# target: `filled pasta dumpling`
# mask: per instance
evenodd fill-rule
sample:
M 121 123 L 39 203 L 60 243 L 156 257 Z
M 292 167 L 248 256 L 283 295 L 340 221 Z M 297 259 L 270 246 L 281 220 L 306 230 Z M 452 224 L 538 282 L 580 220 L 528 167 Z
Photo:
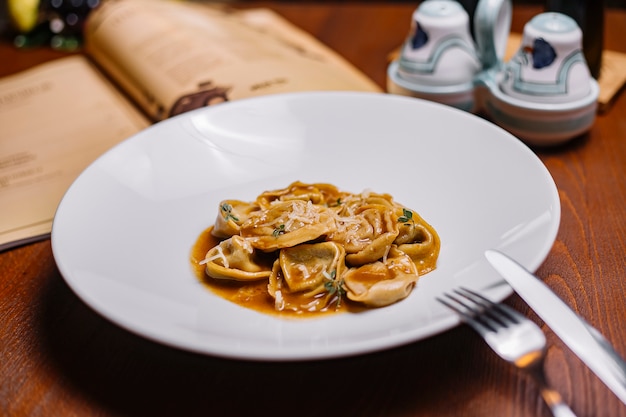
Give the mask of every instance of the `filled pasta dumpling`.
M 240 233 L 241 228 L 241 224 L 245 222 L 253 212 L 258 212 L 261 208 L 255 203 L 250 203 L 237 200 L 224 200 L 219 205 L 219 210 L 212 232 L 214 236 L 222 238 L 227 238 Z
M 360 302 L 373 307 L 379 307 L 392 304 L 408 296 L 412 290 L 419 277 L 416 267 L 409 256 L 394 246 L 390 250 L 388 255 L 385 259 L 349 269 L 343 279 L 348 298 L 354 301 Z
M 293 200 L 289 201 L 277 201 L 273 203 L 265 210 L 254 212 L 241 226 L 241 236 L 248 239 L 253 247 L 266 251 L 272 251 L 283 248 L 291 247 L 317 239 L 332 232 L 336 227 L 332 213 L 323 206 L 313 204 L 311 201 Z
M 258 255 L 254 249 L 247 240 L 239 236 L 235 235 L 225 240 L 207 252 L 204 262 L 206 266 L 206 274 L 213 278 L 240 281 L 254 281 L 268 278 L 271 273 L 271 264 Z
M 265 191 L 256 198 L 256 203 L 262 207 L 267 209 L 274 201 L 291 201 L 296 200 L 309 201 L 317 205 L 332 207 L 337 206 L 348 193 L 342 192 L 335 186 L 331 184 L 322 183 L 309 184 L 297 181 L 282 189 L 269 191 Z
M 339 282 L 336 278 L 343 276 L 345 268 L 345 252 L 342 246 L 334 242 L 319 242 L 321 243 L 305 244 L 281 250 L 269 280 L 268 291 L 275 301 L 275 308 L 280 311 L 285 310 L 293 310 L 318 311 L 328 308 L 333 302 L 335 298 L 340 296 Z

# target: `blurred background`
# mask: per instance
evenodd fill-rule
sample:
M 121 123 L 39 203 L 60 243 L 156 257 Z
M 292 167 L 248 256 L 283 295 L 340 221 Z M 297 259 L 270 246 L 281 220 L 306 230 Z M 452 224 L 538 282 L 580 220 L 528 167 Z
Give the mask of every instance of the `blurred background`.
M 71 51 L 80 47 L 83 23 L 91 10 L 99 5 L 102 0 L 0 0 L 0 36 L 3 42 L 12 42 L 17 48 L 26 48 L 40 46 L 49 46 L 54 49 Z M 513 4 L 543 5 L 545 9 L 563 12 L 575 18 L 584 31 L 591 27 L 595 33 L 602 27 L 602 15 L 599 11 L 606 7 L 611 8 L 626 8 L 626 0 L 513 0 Z M 230 4 L 237 3 L 248 4 L 257 3 L 262 4 L 267 2 L 252 0 L 186 0 L 197 2 Z M 471 19 L 472 12 L 478 0 L 458 0 L 468 10 Z M 392 0 L 384 3 L 415 3 L 416 8 L 420 3 L 418 0 Z M 315 0 L 321 3 L 349 3 L 357 0 Z M 359 3 L 376 3 L 382 0 L 360 0 Z M 279 0 L 275 3 L 297 2 L 295 0 Z

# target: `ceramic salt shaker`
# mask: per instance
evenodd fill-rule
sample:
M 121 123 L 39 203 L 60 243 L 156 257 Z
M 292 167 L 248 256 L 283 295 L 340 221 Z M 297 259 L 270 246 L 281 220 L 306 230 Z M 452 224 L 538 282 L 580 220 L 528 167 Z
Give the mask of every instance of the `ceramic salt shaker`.
M 443 103 L 469 111 L 474 107 L 473 88 L 473 78 L 482 67 L 470 32 L 468 14 L 458 2 L 451 0 L 429 0 L 421 3 L 413 14 L 409 34 L 401 49 L 399 58 L 388 67 L 388 92 L 413 96 Z

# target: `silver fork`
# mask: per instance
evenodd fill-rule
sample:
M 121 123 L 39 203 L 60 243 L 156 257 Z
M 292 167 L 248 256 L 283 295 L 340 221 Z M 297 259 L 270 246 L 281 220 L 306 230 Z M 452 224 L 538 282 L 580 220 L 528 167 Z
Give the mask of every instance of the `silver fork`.
M 544 362 L 546 350 L 546 338 L 541 329 L 533 322 L 515 310 L 505 305 L 493 302 L 478 293 L 465 288 L 454 289 L 454 295 L 445 293 L 446 299 L 437 298 L 437 300 L 460 315 L 462 321 L 470 326 L 481 335 L 490 347 L 503 359 L 526 371 L 532 376 L 539 388 L 541 395 L 555 417 L 575 417 L 574 413 L 563 400 L 560 394 L 549 386 L 544 371 Z

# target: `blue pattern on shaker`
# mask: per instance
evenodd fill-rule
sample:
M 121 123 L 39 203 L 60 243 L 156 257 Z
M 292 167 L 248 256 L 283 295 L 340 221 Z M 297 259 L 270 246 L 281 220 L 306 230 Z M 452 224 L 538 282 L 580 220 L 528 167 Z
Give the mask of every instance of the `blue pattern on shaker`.
M 556 53 L 553 47 L 546 41 L 542 38 L 536 38 L 533 43 L 532 55 L 533 63 L 533 68 L 538 69 L 544 68 L 549 66 L 555 61 L 556 57 Z
M 411 40 L 411 48 L 416 49 L 420 48 L 425 45 L 428 41 L 428 35 L 421 27 L 417 22 L 415 22 L 416 26 L 416 30 Z

